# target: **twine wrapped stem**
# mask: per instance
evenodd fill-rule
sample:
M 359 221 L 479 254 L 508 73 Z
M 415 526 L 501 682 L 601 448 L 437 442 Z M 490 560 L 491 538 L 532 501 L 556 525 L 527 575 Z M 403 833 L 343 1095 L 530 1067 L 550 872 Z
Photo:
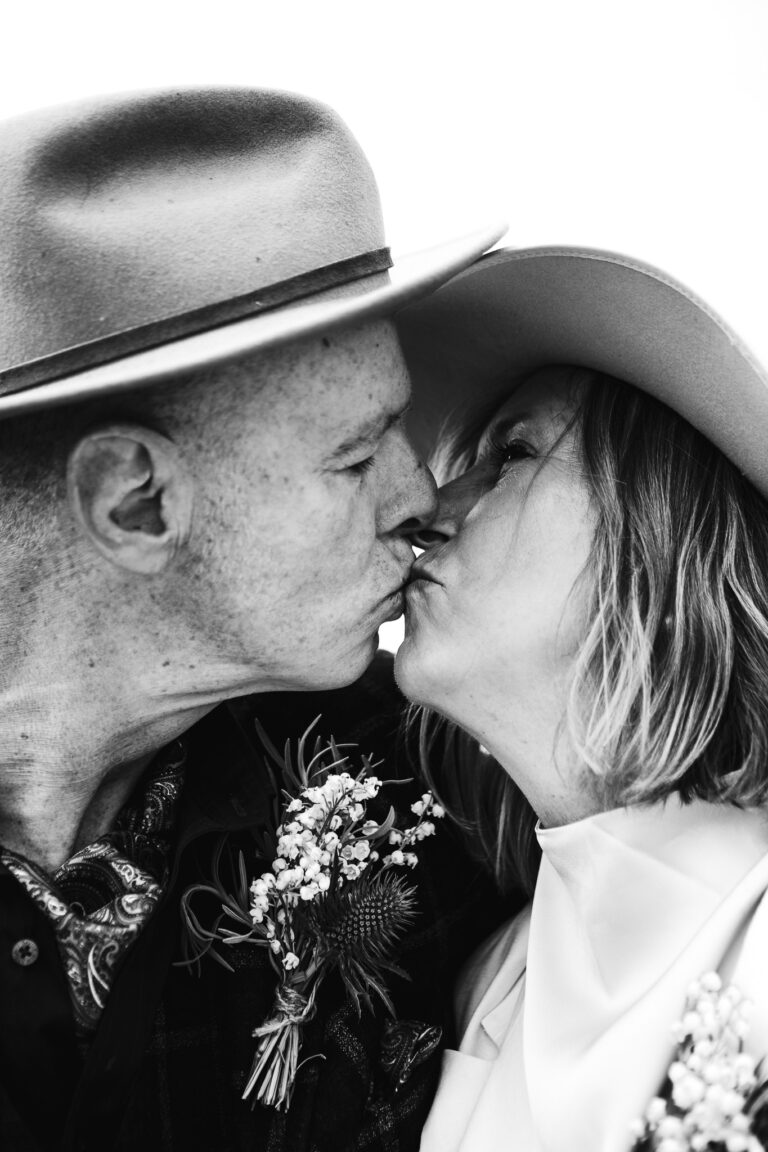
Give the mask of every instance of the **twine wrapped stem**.
M 255 1091 L 254 1100 L 284 1111 L 289 1106 L 298 1065 L 302 1027 L 315 1016 L 315 1000 L 317 985 L 313 982 L 309 994 L 294 987 L 284 985 L 277 989 L 272 1015 L 261 1025 L 254 1029 L 252 1035 L 259 1041 L 250 1075 L 242 1096 L 245 1100 Z

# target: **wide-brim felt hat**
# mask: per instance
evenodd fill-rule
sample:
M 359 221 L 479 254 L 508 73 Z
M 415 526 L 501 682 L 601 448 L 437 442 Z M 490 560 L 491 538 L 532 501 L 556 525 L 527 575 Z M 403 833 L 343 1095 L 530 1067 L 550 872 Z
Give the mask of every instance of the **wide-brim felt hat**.
M 330 108 L 306 97 L 272 90 L 219 88 L 129 93 L 36 112 L 0 125 L 0 418 L 146 386 L 319 333 L 383 317 L 435 288 L 471 263 L 505 231 L 494 225 L 393 263 L 385 241 L 378 191 L 368 163 L 349 130 Z
M 415 389 L 410 431 L 423 453 L 428 455 L 446 422 L 465 419 L 504 398 L 518 375 L 549 365 L 576 365 L 601 371 L 643 389 L 683 416 L 728 456 L 764 495 L 768 498 L 768 373 L 729 325 L 695 293 L 656 267 L 617 253 L 582 248 L 554 247 L 526 249 L 499 249 L 484 256 L 427 299 L 408 306 L 397 321 Z

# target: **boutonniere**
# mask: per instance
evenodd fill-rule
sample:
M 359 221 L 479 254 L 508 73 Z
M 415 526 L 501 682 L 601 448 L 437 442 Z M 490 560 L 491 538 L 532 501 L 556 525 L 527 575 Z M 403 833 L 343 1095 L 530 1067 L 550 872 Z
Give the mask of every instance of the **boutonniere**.
M 725 988 L 716 972 L 709 972 L 693 983 L 689 990 L 682 1019 L 673 1026 L 676 1048 L 661 1095 L 650 1101 L 643 1118 L 633 1122 L 634 1152 L 765 1152 L 765 1138 L 768 1131 L 768 1092 L 766 1084 L 761 1082 L 761 1066 L 743 1048 L 749 1029 L 751 1004 L 733 984 Z
M 393 807 L 380 819 L 373 819 L 368 810 L 385 782 L 372 773 L 376 765 L 365 755 L 358 771 L 352 772 L 346 745 L 309 740 L 317 719 L 299 741 L 295 758 L 289 744 L 281 757 L 258 724 L 257 728 L 266 753 L 281 782 L 282 811 L 273 836 L 267 835 L 258 849 L 261 859 L 271 859 L 270 869 L 250 878 L 246 861 L 240 852 L 238 890 L 229 892 L 220 880 L 220 843 L 210 883 L 192 885 L 181 897 L 188 962 L 198 962 L 206 952 L 229 967 L 219 946 L 256 945 L 267 949 L 278 979 L 272 1013 L 252 1031 L 258 1045 L 242 1097 L 284 1109 L 289 1106 L 298 1065 L 304 1025 L 314 1016 L 317 992 L 324 979 L 334 970 L 341 976 L 347 995 L 358 1013 L 376 997 L 394 1015 L 384 973 L 405 975 L 392 959 L 394 948 L 415 916 L 415 887 L 408 885 L 400 871 L 416 866 L 418 843 L 435 833 L 435 822 L 445 814 L 428 791 L 410 806 L 413 819 L 405 826 L 397 826 Z M 203 927 L 191 905 L 202 892 L 215 897 L 222 909 L 212 928 Z

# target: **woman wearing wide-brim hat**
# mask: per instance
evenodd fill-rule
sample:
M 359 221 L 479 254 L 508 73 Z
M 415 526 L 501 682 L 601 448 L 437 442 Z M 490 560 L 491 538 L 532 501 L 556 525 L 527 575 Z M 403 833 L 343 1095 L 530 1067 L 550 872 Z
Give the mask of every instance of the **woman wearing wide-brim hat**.
M 408 591 L 406 635 L 396 663 L 401 688 L 426 710 L 425 749 L 431 710 L 449 721 L 446 763 L 430 768 L 465 818 L 503 887 L 527 887 L 531 902 L 481 949 L 465 973 L 457 994 L 457 1050 L 448 1052 L 422 1149 L 623 1152 L 631 1147 L 758 1149 L 760 1061 L 768 1057 L 768 580 L 768 376 L 724 321 L 687 289 L 656 269 L 616 254 L 564 248 L 493 252 L 400 319 L 415 384 L 414 432 L 445 469 L 439 510 Z

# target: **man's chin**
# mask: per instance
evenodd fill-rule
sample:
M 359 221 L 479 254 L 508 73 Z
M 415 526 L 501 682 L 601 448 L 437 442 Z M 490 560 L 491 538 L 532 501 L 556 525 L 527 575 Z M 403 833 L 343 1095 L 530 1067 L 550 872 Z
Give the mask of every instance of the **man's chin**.
M 335 684 L 329 684 L 328 687 L 342 688 L 359 680 L 363 675 L 373 660 L 379 647 L 379 641 L 378 630 L 365 639 L 360 645 L 348 658 L 339 669 L 338 677 Z
M 379 646 L 378 631 L 375 631 L 350 649 L 339 655 L 338 660 L 325 666 L 313 668 L 306 680 L 295 686 L 295 691 L 315 691 L 339 689 L 349 686 L 361 678 L 373 660 Z

